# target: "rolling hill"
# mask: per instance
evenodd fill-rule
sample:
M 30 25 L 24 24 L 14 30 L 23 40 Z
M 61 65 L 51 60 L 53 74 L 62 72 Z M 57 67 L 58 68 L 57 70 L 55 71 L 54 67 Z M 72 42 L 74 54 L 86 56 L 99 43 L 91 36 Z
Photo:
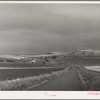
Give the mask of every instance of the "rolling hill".
M 85 57 L 83 56 L 87 57 L 90 56 L 88 57 L 96 56 L 100 56 L 100 50 L 87 49 L 83 50 L 79 50 L 67 53 L 66 56 L 80 56 Z

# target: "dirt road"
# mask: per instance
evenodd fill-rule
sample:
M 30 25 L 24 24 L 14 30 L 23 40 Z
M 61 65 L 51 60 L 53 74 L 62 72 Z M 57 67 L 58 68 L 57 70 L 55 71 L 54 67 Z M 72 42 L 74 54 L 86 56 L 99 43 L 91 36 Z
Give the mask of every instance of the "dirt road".
M 48 82 L 41 85 L 37 87 L 30 89 L 33 90 L 37 90 L 37 91 L 41 90 L 46 91 L 44 90 L 48 91 L 49 90 L 50 91 L 54 90 L 52 91 L 67 91 L 65 90 L 70 91 L 70 90 L 74 91 L 79 90 L 80 92 L 81 88 L 81 82 L 78 77 L 77 68 L 78 67 L 73 67 L 69 70 L 65 72 L 67 73 L 63 73 L 65 74 L 61 76 Z

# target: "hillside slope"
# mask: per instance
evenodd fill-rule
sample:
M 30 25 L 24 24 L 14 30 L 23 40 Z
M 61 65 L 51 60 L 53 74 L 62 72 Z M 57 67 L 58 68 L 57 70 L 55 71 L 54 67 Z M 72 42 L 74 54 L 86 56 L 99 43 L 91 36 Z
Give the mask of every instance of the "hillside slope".
M 94 56 L 100 56 L 100 50 L 87 49 L 85 50 L 79 50 L 67 53 L 66 55 L 69 56 L 91 56 L 89 57 Z

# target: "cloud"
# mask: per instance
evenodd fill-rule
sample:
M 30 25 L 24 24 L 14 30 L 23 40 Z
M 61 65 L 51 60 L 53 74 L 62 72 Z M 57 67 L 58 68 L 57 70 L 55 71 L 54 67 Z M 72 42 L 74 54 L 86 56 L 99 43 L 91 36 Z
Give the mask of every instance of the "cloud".
M 99 4 L 0 4 L 0 51 L 1 49 L 0 54 L 6 54 L 4 53 L 11 54 L 27 54 L 42 53 L 54 51 L 65 51 L 75 49 L 79 49 L 87 47 L 91 48 L 100 48 L 98 42 L 100 42 L 100 33 L 99 35 L 100 30 L 99 25 L 100 27 L 100 8 Z

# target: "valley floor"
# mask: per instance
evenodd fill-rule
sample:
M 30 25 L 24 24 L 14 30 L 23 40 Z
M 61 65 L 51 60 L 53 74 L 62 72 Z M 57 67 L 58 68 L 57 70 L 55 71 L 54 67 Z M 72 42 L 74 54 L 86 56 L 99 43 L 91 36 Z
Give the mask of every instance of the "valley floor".
M 83 66 L 77 65 L 67 65 L 65 69 L 58 71 L 53 72 L 49 74 L 44 74 L 37 76 L 21 78 L 16 79 L 12 80 L 8 80 L 2 81 L 0 83 L 0 90 L 20 90 L 37 91 L 100 91 L 100 72 L 92 71 L 87 69 Z

